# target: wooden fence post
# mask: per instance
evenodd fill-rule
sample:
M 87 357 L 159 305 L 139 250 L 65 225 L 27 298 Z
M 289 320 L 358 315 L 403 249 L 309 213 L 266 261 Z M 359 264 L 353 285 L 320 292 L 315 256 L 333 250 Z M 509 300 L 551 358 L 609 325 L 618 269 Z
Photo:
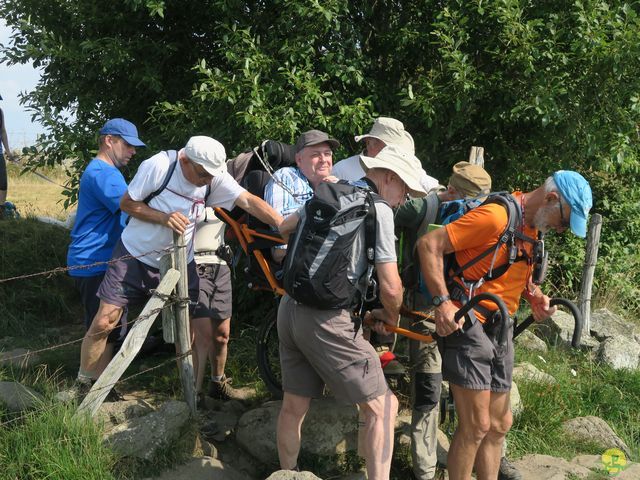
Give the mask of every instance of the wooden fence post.
M 590 329 L 591 299 L 594 273 L 597 262 L 598 251 L 602 222 L 602 216 L 599 214 L 593 214 L 591 218 L 587 237 L 586 252 L 581 283 L 579 301 L 579 306 L 584 322 L 583 332 L 589 335 Z
M 469 163 L 478 165 L 484 168 L 484 156 L 483 158 L 484 151 L 484 147 L 472 146 L 470 151 L 469 158 Z
M 185 399 L 192 413 L 196 414 L 196 397 L 194 372 L 191 354 L 187 355 L 182 355 L 186 352 L 189 352 L 191 348 L 191 338 L 189 320 L 188 302 L 178 302 L 175 309 L 176 313 L 176 324 L 177 350 L 180 355 L 179 361 L 180 375 L 184 391 Z M 180 299 L 188 299 L 188 285 L 186 245 L 185 246 L 184 235 L 179 235 L 174 231 L 174 244 L 176 248 L 176 265 L 181 274 L 177 286 L 177 294 Z
M 124 372 L 131 363 L 141 348 L 152 324 L 166 302 L 164 296 L 168 296 L 173 290 L 181 275 L 176 269 L 170 269 L 162 279 L 155 293 L 147 303 L 125 339 L 123 345 L 94 384 L 91 389 L 78 408 L 78 413 L 88 412 L 92 417 L 103 402 L 111 389 L 119 380 Z
M 162 312 L 162 324 L 163 338 L 165 342 L 175 344 L 176 342 L 176 310 L 174 304 L 169 304 Z M 162 279 L 169 269 L 176 269 L 175 249 L 164 255 L 160 260 L 160 273 Z

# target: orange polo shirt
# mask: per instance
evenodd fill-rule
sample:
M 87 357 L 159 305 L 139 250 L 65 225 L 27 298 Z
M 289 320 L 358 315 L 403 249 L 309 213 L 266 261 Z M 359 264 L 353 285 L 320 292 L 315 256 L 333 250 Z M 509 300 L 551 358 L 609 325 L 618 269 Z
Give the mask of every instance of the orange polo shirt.
M 506 210 L 501 204 L 488 204 L 476 208 L 445 227 L 450 240 L 454 248 L 458 265 L 462 266 L 482 253 L 491 245 L 495 245 L 496 241 L 506 228 L 508 219 Z M 499 296 L 504 302 L 510 315 L 514 315 L 518 308 L 521 295 L 527 286 L 533 267 L 526 261 L 521 260 L 513 263 L 509 269 L 501 276 L 494 280 L 485 282 L 482 286 L 475 290 L 476 293 L 488 292 Z M 494 251 L 462 273 L 466 280 L 475 280 L 485 275 L 489 270 L 494 258 Z M 506 245 L 502 245 L 495 259 L 494 269 L 507 263 L 508 254 Z M 520 251 L 525 251 L 530 258 L 534 247 L 531 243 L 517 240 L 517 244 Z M 531 238 L 537 238 L 537 230 L 523 224 L 521 233 Z M 491 310 L 496 310 L 495 305 L 489 301 L 482 301 L 481 305 Z M 519 205 L 522 193 L 517 192 L 513 194 Z M 479 320 L 484 321 L 483 317 L 478 314 Z

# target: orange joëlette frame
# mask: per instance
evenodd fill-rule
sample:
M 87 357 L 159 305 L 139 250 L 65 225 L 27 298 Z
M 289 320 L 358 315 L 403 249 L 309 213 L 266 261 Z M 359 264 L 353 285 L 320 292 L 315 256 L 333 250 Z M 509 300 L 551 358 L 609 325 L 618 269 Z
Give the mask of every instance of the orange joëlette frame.
M 226 211 L 218 207 L 215 207 L 216 214 L 228 225 L 230 226 L 234 234 L 245 254 L 249 255 L 249 245 L 253 243 L 257 237 L 272 241 L 276 244 L 285 244 L 284 240 L 279 236 L 262 233 L 250 228 L 245 224 L 237 221 L 230 217 Z M 262 252 L 254 248 L 251 252 L 255 257 L 271 288 L 275 293 L 281 296 L 284 295 L 285 291 L 273 274 L 269 265 Z M 434 340 L 431 335 L 424 335 L 402 328 L 389 325 L 385 325 L 385 329 L 390 332 L 400 334 L 416 340 L 430 343 Z M 414 320 L 424 320 L 433 321 L 432 317 L 422 312 L 413 311 L 404 305 L 402 305 L 400 313 Z
M 246 224 L 240 223 L 229 216 L 226 211 L 218 207 L 215 207 L 216 214 L 228 225 L 230 226 L 233 232 L 245 254 L 249 255 L 249 245 L 253 243 L 257 237 L 272 241 L 277 244 L 283 244 L 285 243 L 281 236 L 264 234 L 248 227 Z M 250 253 L 253 253 L 271 288 L 275 293 L 281 296 L 286 292 L 275 277 L 268 263 L 263 254 L 260 250 L 255 249 Z

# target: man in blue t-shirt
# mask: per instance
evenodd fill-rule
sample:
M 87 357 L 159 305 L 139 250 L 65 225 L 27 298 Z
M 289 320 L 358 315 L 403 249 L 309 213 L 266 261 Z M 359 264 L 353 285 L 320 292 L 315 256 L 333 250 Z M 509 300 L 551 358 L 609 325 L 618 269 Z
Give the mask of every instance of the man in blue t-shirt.
M 107 263 L 93 264 L 110 260 L 113 248 L 121 236 L 125 224 L 120 209 L 120 201 L 127 188 L 127 184 L 120 170 L 129 163 L 130 159 L 136 152 L 136 147 L 146 146 L 138 137 L 137 129 L 133 123 L 121 118 L 115 118 L 106 122 L 99 132 L 99 149 L 96 157 L 92 159 L 82 175 L 79 188 L 78 207 L 67 256 L 67 267 L 82 267 L 70 269 L 69 273 L 74 279 L 81 296 L 84 312 L 85 325 L 88 330 L 98 309 L 100 301 L 96 294 L 108 267 Z M 109 345 L 101 359 L 106 367 L 112 356 L 113 342 L 118 339 L 120 330 L 116 328 L 109 337 Z

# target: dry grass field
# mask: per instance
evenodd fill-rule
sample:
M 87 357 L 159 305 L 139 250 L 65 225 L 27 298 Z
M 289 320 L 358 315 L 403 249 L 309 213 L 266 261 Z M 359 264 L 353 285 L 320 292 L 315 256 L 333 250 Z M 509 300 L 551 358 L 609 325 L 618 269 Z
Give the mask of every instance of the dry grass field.
M 15 204 L 21 216 L 46 216 L 65 221 L 69 212 L 65 211 L 63 204 L 66 197 L 62 194 L 63 189 L 60 185 L 65 185 L 67 177 L 62 167 L 44 169 L 40 172 L 58 185 L 49 182 L 32 173 L 27 173 L 20 175 L 22 168 L 19 164 L 8 163 L 8 200 Z

